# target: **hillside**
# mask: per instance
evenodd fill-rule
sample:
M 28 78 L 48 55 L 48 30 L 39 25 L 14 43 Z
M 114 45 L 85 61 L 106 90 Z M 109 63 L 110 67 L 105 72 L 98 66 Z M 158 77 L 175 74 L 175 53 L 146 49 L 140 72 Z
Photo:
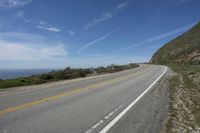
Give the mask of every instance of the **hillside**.
M 187 64 L 200 64 L 200 22 L 199 22 L 192 28 L 191 29 L 180 36 L 169 42 L 159 49 L 153 56 L 150 62 L 154 64 L 169 64 L 173 63 L 180 64 L 186 63 Z
M 183 132 L 185 133 L 200 132 L 200 105 L 198 101 L 200 101 L 200 66 L 199 68 L 200 62 L 200 22 L 191 29 L 180 36 L 169 42 L 159 49 L 153 56 L 150 63 L 157 64 L 167 65 L 169 67 L 173 70 L 174 74 L 169 80 L 169 102 L 168 111 L 169 115 L 166 122 L 165 127 L 164 133 L 169 133 Z

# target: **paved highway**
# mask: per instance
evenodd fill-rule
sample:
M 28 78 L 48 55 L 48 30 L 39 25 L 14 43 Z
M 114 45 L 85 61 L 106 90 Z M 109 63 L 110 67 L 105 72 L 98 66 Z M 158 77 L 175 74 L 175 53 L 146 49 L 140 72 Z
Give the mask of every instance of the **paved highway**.
M 139 68 L 127 70 L 115 73 L 73 80 L 34 86 L 10 89 L 0 92 L 0 132 L 3 133 L 72 133 L 94 133 L 98 132 L 105 133 L 114 131 L 115 125 L 119 120 L 130 113 L 129 110 L 134 109 L 134 105 L 145 96 L 146 92 L 150 90 L 156 83 L 159 79 L 163 77 L 167 70 L 165 66 L 145 65 L 141 65 Z

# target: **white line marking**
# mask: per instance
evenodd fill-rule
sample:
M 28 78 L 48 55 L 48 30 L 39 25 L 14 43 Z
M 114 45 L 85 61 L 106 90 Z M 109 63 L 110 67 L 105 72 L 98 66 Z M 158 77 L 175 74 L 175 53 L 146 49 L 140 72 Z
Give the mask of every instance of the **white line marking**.
M 114 111 L 113 111 L 109 113 L 108 116 L 109 117 L 114 114 Z
M 99 122 L 95 124 L 92 128 L 93 129 L 97 128 L 99 125 L 103 123 L 103 120 L 100 120 Z
M 102 120 L 98 123 L 103 123 L 105 121 Z
M 163 76 L 167 71 L 167 67 L 166 66 L 164 71 L 152 84 L 141 94 L 127 107 L 116 117 L 106 126 L 98 133 L 107 133 L 109 129 L 113 126 L 127 113 L 140 99 L 154 86 Z
M 107 116 L 106 115 L 105 120 L 109 118 L 109 116 Z
M 92 132 L 92 129 L 90 129 L 85 132 L 86 133 L 88 133 Z

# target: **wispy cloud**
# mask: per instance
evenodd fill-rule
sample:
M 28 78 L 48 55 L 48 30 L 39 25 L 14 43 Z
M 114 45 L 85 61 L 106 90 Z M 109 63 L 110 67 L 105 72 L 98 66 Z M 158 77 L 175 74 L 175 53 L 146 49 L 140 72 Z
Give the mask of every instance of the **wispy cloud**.
M 156 41 L 161 40 L 167 37 L 177 34 L 186 30 L 190 28 L 197 23 L 192 23 L 194 24 L 187 25 L 177 29 L 169 32 L 167 33 L 162 34 L 148 39 L 137 43 L 124 48 L 123 50 L 127 50 L 132 49 L 136 47 L 138 47 L 145 44 Z
M 176 2 L 181 3 L 192 1 L 193 0 L 175 0 Z
M 88 48 L 96 44 L 101 41 L 106 39 L 111 33 L 109 33 L 111 32 L 107 33 L 103 36 L 96 39 L 86 44 L 80 49 L 79 48 L 78 53 L 80 53 L 87 49 Z
M 125 8 L 123 7 L 127 6 L 129 3 L 129 2 L 125 2 L 120 4 L 116 7 L 118 8 L 114 10 Z
M 69 30 L 66 32 L 71 36 L 73 36 L 77 33 L 75 31 Z
M 118 27 L 113 30 L 98 38 L 84 45 L 83 46 L 82 48 L 78 50 L 78 53 L 80 53 L 92 46 L 97 44 L 99 42 L 104 40 L 109 37 L 112 33 L 116 31 L 120 26 Z
M 0 33 L 0 60 L 4 60 L 9 61 L 9 60 L 18 61 L 26 61 L 41 60 L 45 60 L 49 59 L 51 60 L 55 60 L 63 58 L 66 58 L 67 54 L 67 52 L 64 47 L 64 44 L 59 42 L 52 42 L 50 43 L 45 41 L 44 38 L 37 35 L 24 33 L 8 33 L 6 34 Z M 32 39 L 30 38 L 33 38 L 39 40 L 41 40 L 36 42 L 38 43 L 32 42 L 31 41 Z M 23 40 L 23 38 L 17 40 L 15 39 L 20 37 L 25 37 L 25 40 Z
M 36 28 L 44 30 L 51 32 L 61 32 L 61 29 L 57 27 L 51 25 L 44 21 L 39 21 L 39 24 L 38 21 L 33 20 L 26 17 L 24 12 L 22 11 L 17 11 L 14 15 L 16 18 L 21 20 L 25 22 L 26 23 L 31 23 L 35 25 L 37 25 Z M 72 36 L 76 33 L 72 31 L 67 31 L 68 34 Z
M 43 36 L 35 34 L 28 33 L 16 32 L 0 32 L 0 38 L 1 42 L 2 40 L 6 41 L 19 42 L 17 43 L 23 42 L 27 43 L 30 42 L 28 43 L 33 42 L 31 43 L 45 42 L 46 40 L 44 39 L 47 39 Z
M 46 22 L 42 21 L 40 21 L 38 26 L 36 27 L 39 29 L 48 30 L 46 31 L 55 32 L 61 32 L 61 29 L 58 28 L 51 25 Z
M 101 17 L 96 18 L 91 21 L 85 26 L 85 30 L 87 30 L 95 26 L 100 23 L 110 19 L 111 18 L 119 11 L 126 7 L 129 3 L 130 2 L 123 2 L 125 3 L 121 3 L 114 8 L 110 11 L 104 13 L 99 16 Z
M 32 0 L 0 0 L 0 9 L 5 10 L 6 10 L 17 7 L 22 6 L 24 6 L 30 3 Z
M 52 27 L 52 26 L 49 27 L 37 26 L 37 28 L 49 31 L 54 32 L 60 32 L 61 30 L 56 27 Z
M 14 15 L 15 17 L 25 22 L 26 23 L 31 23 L 32 21 L 32 23 L 34 22 L 26 17 L 24 12 L 22 11 L 17 11 Z

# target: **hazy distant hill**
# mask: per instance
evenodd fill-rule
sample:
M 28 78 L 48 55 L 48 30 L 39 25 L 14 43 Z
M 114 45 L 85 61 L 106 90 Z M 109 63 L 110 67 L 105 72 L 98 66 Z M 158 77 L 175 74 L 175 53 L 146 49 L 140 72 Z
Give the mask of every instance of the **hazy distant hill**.
M 187 32 L 171 41 L 166 44 L 157 51 L 153 56 L 150 62 L 156 64 L 160 64 L 179 63 L 196 64 L 200 64 L 200 22 L 197 24 L 191 29 Z

